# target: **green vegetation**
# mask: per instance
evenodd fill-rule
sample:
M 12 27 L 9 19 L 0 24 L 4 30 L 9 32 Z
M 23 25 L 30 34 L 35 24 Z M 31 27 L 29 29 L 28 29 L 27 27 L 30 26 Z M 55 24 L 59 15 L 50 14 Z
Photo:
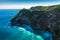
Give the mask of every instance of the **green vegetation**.
M 55 5 L 51 6 L 41 6 L 31 7 L 31 10 L 39 11 L 44 10 L 49 10 L 57 8 L 60 8 L 60 5 Z

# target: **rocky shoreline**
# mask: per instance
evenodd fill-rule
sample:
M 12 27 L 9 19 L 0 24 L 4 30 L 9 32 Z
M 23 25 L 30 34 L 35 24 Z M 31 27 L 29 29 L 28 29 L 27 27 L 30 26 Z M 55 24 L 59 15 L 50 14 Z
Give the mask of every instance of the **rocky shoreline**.
M 46 30 L 52 33 L 53 35 L 54 40 L 59 40 L 56 38 L 60 37 L 60 5 L 56 5 L 52 6 L 45 6 L 47 7 L 40 6 L 32 7 L 29 9 L 24 9 L 20 10 L 20 11 L 13 19 L 12 17 L 11 24 L 11 25 L 16 26 L 20 26 L 20 24 L 23 24 L 30 25 L 32 29 L 37 30 Z

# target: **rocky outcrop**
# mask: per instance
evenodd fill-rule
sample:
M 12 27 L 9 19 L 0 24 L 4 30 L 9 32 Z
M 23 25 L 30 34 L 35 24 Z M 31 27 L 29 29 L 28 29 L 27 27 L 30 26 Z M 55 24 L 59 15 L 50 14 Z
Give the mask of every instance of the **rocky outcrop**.
M 13 25 L 20 26 L 20 24 L 23 24 L 30 25 L 32 29 L 41 30 L 41 29 L 46 30 L 52 32 L 53 36 L 56 36 L 53 38 L 55 38 L 59 37 L 60 35 L 60 5 L 56 5 L 58 6 L 50 6 L 52 7 L 48 6 L 50 7 L 45 7 L 42 9 L 41 10 L 39 6 L 39 8 L 37 7 L 33 7 L 30 9 L 24 9 L 20 10 L 20 11 L 11 21 L 11 25 L 12 25 L 15 26 Z M 56 40 L 58 39 L 54 39 Z M 35 10 L 35 8 L 36 8 L 36 9 Z

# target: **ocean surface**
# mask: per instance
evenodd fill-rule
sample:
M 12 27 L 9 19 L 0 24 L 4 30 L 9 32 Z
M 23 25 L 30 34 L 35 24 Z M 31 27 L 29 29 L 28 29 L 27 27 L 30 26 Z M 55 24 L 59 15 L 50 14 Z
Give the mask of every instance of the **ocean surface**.
M 12 16 L 14 16 L 20 11 L 17 9 L 12 9 L 14 10 L 10 9 L 0 9 L 0 24 L 1 26 L 5 26 L 7 23 L 8 22 L 14 17 Z
M 32 27 L 31 29 L 29 25 L 27 25 L 23 24 L 23 27 L 16 27 L 18 26 L 11 27 L 10 22 L 10 20 L 21 10 L 17 9 L 0 9 L 0 40 L 52 40 L 52 34 L 46 31 L 42 30 L 43 31 L 39 30 L 33 30 Z M 37 33 L 37 34 L 34 34 L 34 32 Z M 40 35 L 37 35 L 38 33 Z M 29 31 L 28 32 L 28 30 L 29 30 Z M 30 31 L 31 31 L 31 32 L 30 33 Z

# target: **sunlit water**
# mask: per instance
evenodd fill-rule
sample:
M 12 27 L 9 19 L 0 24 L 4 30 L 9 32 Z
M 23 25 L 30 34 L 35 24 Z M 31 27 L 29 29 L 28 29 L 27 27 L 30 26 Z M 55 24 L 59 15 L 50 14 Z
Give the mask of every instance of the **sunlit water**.
M 10 20 L 20 11 L 18 10 L 13 10 L 15 9 L 11 10 L 12 9 L 8 10 L 0 10 L 0 40 L 45 40 L 43 39 L 48 40 L 52 40 L 51 36 L 52 38 L 52 34 L 46 31 L 40 30 L 33 30 L 30 26 L 23 24 L 22 27 L 16 27 L 18 26 L 11 27 L 10 24 Z M 36 34 L 35 35 L 35 33 L 36 33 Z

